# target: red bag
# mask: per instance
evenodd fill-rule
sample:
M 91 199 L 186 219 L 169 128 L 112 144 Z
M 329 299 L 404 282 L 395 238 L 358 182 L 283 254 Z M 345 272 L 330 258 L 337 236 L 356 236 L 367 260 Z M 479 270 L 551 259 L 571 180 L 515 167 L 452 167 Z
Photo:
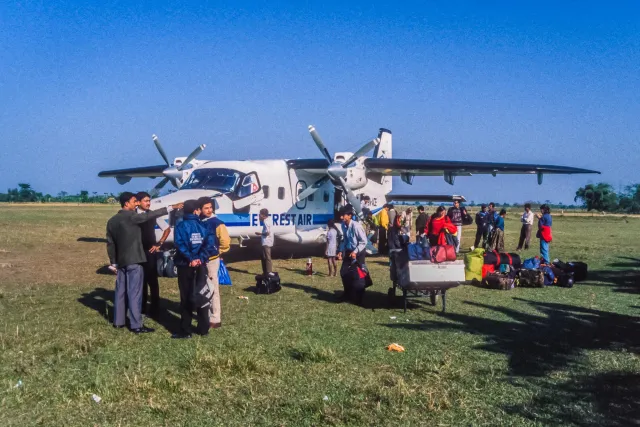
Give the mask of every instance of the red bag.
M 484 264 L 482 268 L 482 278 L 484 279 L 487 275 L 489 273 L 494 273 L 495 271 L 495 266 L 492 264 Z
M 435 263 L 439 263 L 449 261 L 454 261 L 457 259 L 455 251 L 455 247 L 451 245 L 439 245 L 431 248 L 430 254 L 431 261 Z

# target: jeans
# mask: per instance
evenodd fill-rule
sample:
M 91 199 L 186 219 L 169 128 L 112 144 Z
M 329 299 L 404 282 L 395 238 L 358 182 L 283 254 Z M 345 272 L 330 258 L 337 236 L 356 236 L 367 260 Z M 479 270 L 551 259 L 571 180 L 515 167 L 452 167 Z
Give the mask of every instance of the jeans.
M 462 225 L 457 225 L 457 240 L 458 240 L 456 249 L 456 253 L 458 253 L 461 245 L 462 235 Z
M 191 328 L 193 311 L 196 311 L 197 327 L 196 329 L 197 333 L 204 335 L 209 332 L 209 323 L 210 299 L 203 301 L 205 296 L 202 292 L 203 288 L 207 287 L 207 265 L 201 265 L 197 267 L 178 266 L 178 283 L 180 295 L 181 332 L 187 334 L 191 333 Z
M 550 264 L 549 245 L 549 243 L 542 239 L 540 239 L 540 253 L 541 257 L 544 261 L 546 264 Z

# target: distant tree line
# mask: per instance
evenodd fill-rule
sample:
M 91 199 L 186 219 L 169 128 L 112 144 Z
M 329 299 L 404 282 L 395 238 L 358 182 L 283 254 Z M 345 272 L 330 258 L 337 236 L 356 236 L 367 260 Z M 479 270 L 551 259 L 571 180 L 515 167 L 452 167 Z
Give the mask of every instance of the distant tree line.
M 634 213 L 640 213 L 640 184 L 628 185 L 624 190 L 617 192 L 610 184 L 604 183 L 588 184 L 578 189 L 575 196 L 575 201 L 581 203 L 583 207 L 590 211 L 593 210 L 605 212 Z
M 0 202 L 15 202 L 20 203 L 29 202 L 52 203 L 117 203 L 117 196 L 111 193 L 98 194 L 97 192 L 90 192 L 86 190 L 82 190 L 77 194 L 70 194 L 65 191 L 60 191 L 57 195 L 45 194 L 35 191 L 30 184 L 24 183 L 19 183 L 18 188 L 8 189 L 6 193 L 0 193 Z

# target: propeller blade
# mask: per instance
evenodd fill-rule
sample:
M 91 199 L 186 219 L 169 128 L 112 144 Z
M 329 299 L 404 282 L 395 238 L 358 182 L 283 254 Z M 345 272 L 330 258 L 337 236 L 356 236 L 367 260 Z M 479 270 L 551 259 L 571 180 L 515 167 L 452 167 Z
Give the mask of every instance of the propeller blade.
M 343 177 L 339 177 L 342 189 L 346 196 L 349 202 L 357 213 L 358 217 L 362 218 L 362 211 L 359 200 L 356 196 L 352 191 L 352 190 L 347 187 L 346 182 Z
M 165 161 L 167 165 L 170 165 L 169 159 L 160 143 L 158 137 L 154 134 L 152 137 L 154 143 L 157 149 L 162 157 Z
M 155 197 L 159 194 L 161 189 L 169 182 L 169 178 L 168 177 L 164 177 L 150 192 L 151 197 Z
M 322 141 L 319 135 L 315 129 L 313 125 L 309 125 L 309 127 L 308 128 L 312 138 L 323 155 L 327 160 L 329 164 L 333 163 L 333 160 L 330 154 L 325 146 Z
M 379 138 L 375 138 L 364 145 L 351 156 L 342 166 L 346 168 L 354 162 L 360 157 L 368 152 L 375 147 L 381 142 Z
M 177 169 L 181 171 L 193 160 L 206 148 L 206 144 L 202 144 L 193 151 Z
M 321 179 L 317 181 L 309 187 L 304 190 L 299 194 L 298 195 L 296 201 L 298 202 L 303 200 L 310 196 L 310 195 L 314 193 L 328 181 L 330 180 L 330 176 L 326 176 L 321 178 Z

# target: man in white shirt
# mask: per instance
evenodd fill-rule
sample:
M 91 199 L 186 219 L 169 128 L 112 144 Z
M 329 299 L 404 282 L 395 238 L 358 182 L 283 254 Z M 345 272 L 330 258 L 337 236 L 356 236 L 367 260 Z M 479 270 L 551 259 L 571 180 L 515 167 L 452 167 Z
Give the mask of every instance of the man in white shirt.
M 261 232 L 256 232 L 256 235 L 261 236 L 262 254 L 262 265 L 263 275 L 265 276 L 272 272 L 271 249 L 273 247 L 274 243 L 273 224 L 268 211 L 269 210 L 262 208 L 259 213 L 259 219 L 262 223 L 263 227 Z
M 531 204 L 527 202 L 524 206 L 525 210 L 521 217 L 522 226 L 520 236 L 519 243 L 517 248 L 517 252 L 523 249 L 529 249 L 530 238 L 531 236 L 531 231 L 533 224 L 534 219 L 534 215 L 531 209 Z

